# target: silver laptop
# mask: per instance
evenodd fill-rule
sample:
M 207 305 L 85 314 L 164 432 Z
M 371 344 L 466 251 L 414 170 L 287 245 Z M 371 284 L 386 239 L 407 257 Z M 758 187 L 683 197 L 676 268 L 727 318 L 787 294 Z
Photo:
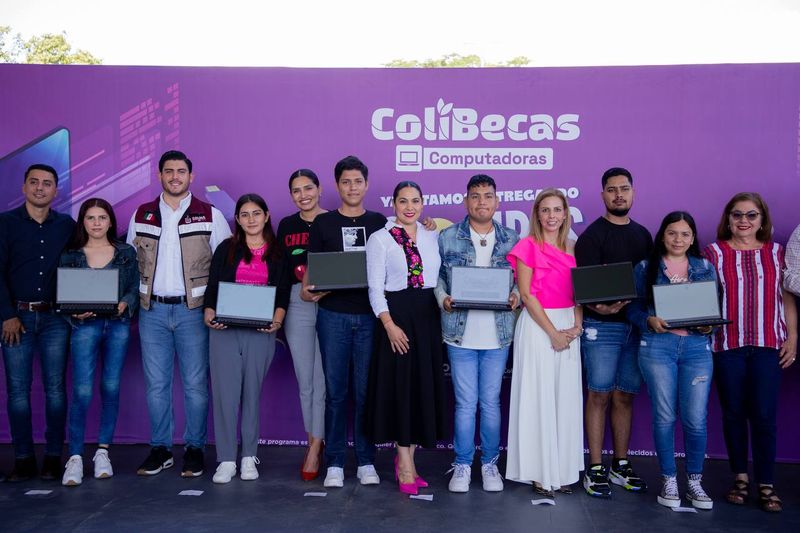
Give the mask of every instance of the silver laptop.
M 656 315 L 666 321 L 669 329 L 723 325 L 731 322 L 721 317 L 719 300 L 716 280 L 708 281 L 657 285 L 653 285 L 653 295 Z
M 226 282 L 220 282 L 218 291 L 215 321 L 227 326 L 257 328 L 269 328 L 272 322 L 275 306 L 276 287 L 272 286 L 251 285 Z
M 62 267 L 57 269 L 56 306 L 56 312 L 66 314 L 79 314 L 90 312 L 100 315 L 117 315 L 120 297 L 119 290 L 119 269 L 66 268 Z
M 359 289 L 368 287 L 366 261 L 366 251 L 347 251 L 345 252 L 330 252 L 308 253 L 307 271 L 309 285 L 314 285 L 314 291 L 326 291 L 344 289 Z
M 457 309 L 512 310 L 508 301 L 513 284 L 513 271 L 509 268 L 487 267 L 453 266 L 451 270 L 451 289 L 452 307 Z

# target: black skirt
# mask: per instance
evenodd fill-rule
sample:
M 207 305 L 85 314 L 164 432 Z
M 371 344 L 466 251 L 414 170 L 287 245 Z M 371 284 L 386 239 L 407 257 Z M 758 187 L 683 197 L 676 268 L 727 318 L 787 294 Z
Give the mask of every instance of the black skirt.
M 409 340 L 409 351 L 405 354 L 394 353 L 384 327 L 379 320 L 376 325 L 375 348 L 371 363 L 367 402 L 367 430 L 376 443 L 395 441 L 401 446 L 418 445 L 431 448 L 435 447 L 437 440 L 445 439 L 444 414 L 444 383 L 442 363 L 442 344 L 440 314 L 432 289 L 406 289 L 401 291 L 385 293 L 393 322 L 404 331 Z

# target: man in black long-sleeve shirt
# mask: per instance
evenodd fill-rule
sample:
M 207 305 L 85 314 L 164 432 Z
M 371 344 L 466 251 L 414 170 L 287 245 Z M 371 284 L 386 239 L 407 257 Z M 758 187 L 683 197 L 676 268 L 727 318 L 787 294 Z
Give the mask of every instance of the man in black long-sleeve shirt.
M 29 167 L 25 174 L 22 190 L 26 202 L 19 207 L 0 214 L 0 319 L 2 323 L 2 343 L 7 385 L 7 405 L 15 456 L 14 469 L 8 477 L 8 481 L 24 481 L 36 475 L 37 468 L 33 447 L 30 396 L 33 354 L 36 349 L 41 355 L 42 378 L 46 400 L 46 447 L 41 477 L 48 480 L 61 478 L 61 456 L 65 432 L 66 411 L 65 374 L 69 330 L 67 322 L 53 313 L 56 283 L 56 271 L 59 258 L 73 231 L 75 223 L 69 215 L 57 213 L 49 207 L 57 193 L 58 176 L 54 168 L 38 163 Z

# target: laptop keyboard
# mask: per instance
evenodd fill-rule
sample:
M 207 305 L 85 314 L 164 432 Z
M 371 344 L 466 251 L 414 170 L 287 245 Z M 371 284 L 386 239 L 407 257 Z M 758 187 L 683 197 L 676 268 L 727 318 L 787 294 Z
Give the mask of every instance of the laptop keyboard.
M 103 304 L 71 304 L 65 303 L 58 305 L 58 309 L 61 313 L 72 314 L 80 314 L 88 312 L 92 312 L 96 314 L 111 315 L 117 314 L 118 310 L 118 304 L 113 303 Z

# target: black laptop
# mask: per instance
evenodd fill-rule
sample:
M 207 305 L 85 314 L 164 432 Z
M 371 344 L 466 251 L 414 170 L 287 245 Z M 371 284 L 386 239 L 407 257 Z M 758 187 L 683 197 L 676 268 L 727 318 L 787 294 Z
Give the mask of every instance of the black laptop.
M 62 267 L 57 269 L 56 312 L 66 314 L 80 314 L 89 312 L 99 315 L 117 315 L 120 297 L 119 290 L 119 269 L 66 268 Z
M 255 328 L 269 328 L 272 323 L 275 306 L 276 287 L 263 285 L 251 285 L 226 282 L 220 282 L 218 291 L 215 322 L 228 326 Z
M 452 307 L 458 309 L 472 309 L 505 311 L 512 309 L 508 301 L 513 284 L 513 273 L 510 268 L 459 266 L 453 266 L 451 272 L 451 288 L 450 295 L 452 299 Z
M 609 264 L 578 267 L 570 269 L 573 285 L 575 304 L 601 303 L 610 303 L 637 298 L 632 263 L 626 262 Z
M 727 324 L 732 322 L 721 317 L 718 292 L 716 280 L 709 281 L 656 285 L 652 287 L 656 316 L 663 319 L 668 324 L 667 329 L 673 329 L 693 327 L 716 326 Z
M 346 289 L 359 289 L 368 287 L 366 260 L 366 251 L 347 251 L 345 252 L 330 252 L 308 253 L 307 271 L 308 275 L 308 284 L 314 286 L 314 291 L 326 291 Z

